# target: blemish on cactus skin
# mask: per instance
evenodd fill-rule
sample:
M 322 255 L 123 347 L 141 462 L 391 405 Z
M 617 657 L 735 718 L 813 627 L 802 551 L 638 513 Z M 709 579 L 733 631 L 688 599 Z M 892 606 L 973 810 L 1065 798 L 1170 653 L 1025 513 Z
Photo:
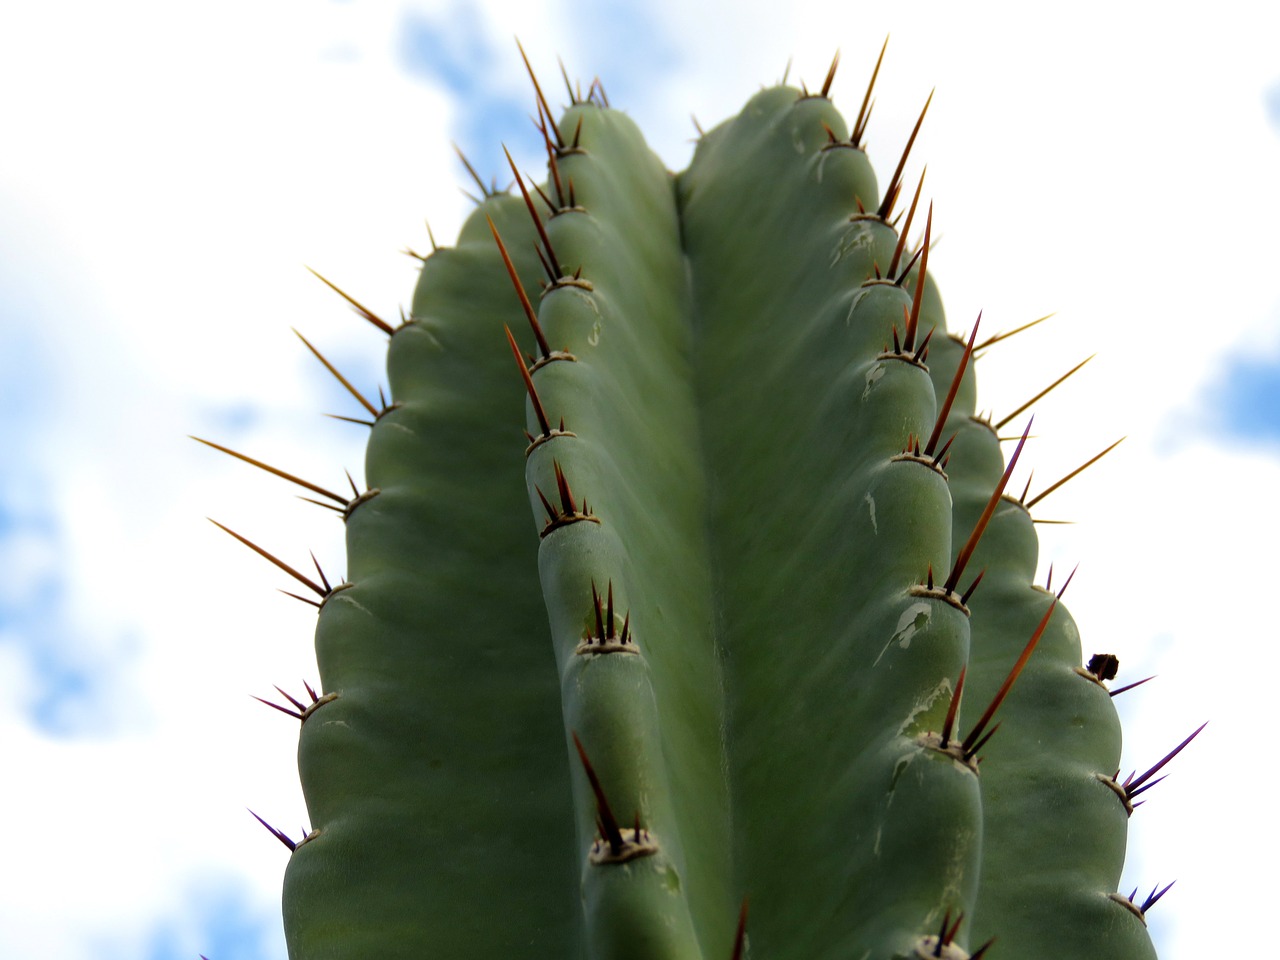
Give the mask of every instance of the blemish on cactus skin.
M 865 401 L 868 397 L 872 388 L 885 374 L 885 365 L 882 363 L 877 363 L 872 369 L 867 372 L 865 380 L 866 384 L 861 399 Z
M 868 504 L 869 517 L 873 528 L 873 532 L 878 534 L 878 526 L 876 518 L 876 502 L 869 491 L 864 496 L 864 501 Z
M 896 630 L 875 660 L 873 666 L 877 665 L 889 649 L 896 643 L 903 650 L 909 649 L 914 634 L 927 628 L 931 617 L 931 609 L 927 603 L 918 602 L 910 605 L 900 616 Z
M 838 264 L 841 260 L 862 250 L 874 248 L 874 234 L 868 222 L 864 220 L 857 220 L 850 224 L 841 236 L 832 254 L 831 266 Z

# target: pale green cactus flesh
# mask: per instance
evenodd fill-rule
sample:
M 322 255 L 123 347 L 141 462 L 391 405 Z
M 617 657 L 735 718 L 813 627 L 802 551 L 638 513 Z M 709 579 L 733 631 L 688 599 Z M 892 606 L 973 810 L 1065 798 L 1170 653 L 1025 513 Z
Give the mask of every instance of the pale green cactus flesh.
M 1116 893 L 1129 813 L 1126 787 L 1115 783 L 1121 733 L 1107 687 L 1086 668 L 1073 620 L 1049 590 L 1034 585 L 1038 545 L 1027 506 L 1005 493 L 1006 463 L 991 423 L 976 419 L 972 343 L 948 334 L 923 247 L 914 261 L 904 235 L 927 218 L 914 200 L 903 223 L 900 166 L 882 198 L 860 141 L 866 113 L 850 129 L 828 98 L 783 86 L 762 90 L 737 116 L 703 135 L 687 172 L 672 176 L 598 89 L 545 127 L 551 171 L 537 190 L 520 177 L 521 195 L 487 194 L 454 245 L 426 256 L 410 315 L 389 337 L 391 403 L 375 413 L 366 465 L 369 492 L 347 506 L 348 583 L 323 589 L 316 645 L 324 696 L 304 713 L 298 759 L 313 832 L 291 852 L 283 899 L 292 958 L 829 958 L 968 957 L 993 937 L 995 958 L 1154 957 L 1141 909 Z M 738 923 L 742 898 L 751 898 L 746 937 Z

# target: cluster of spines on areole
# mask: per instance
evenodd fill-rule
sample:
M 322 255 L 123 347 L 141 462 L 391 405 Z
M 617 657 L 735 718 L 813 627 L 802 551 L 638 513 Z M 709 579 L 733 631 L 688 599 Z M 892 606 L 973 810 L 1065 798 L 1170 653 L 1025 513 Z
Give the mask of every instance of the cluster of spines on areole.
M 956 940 L 957 935 L 964 919 L 963 911 L 952 922 L 950 909 L 945 914 L 937 934 L 929 934 L 921 937 L 915 946 L 915 954 L 918 960 L 982 960 L 997 938 L 991 938 L 971 954 L 960 947 Z
M 588 630 L 573 652 L 578 655 L 593 655 L 613 653 L 635 654 L 639 652 L 630 631 L 630 613 L 625 615 L 620 631 L 616 622 L 612 580 L 607 585 L 607 598 L 603 603 L 594 580 L 592 586 L 592 612 L 594 616 L 594 632 Z
M 956 437 L 954 433 L 945 443 L 938 446 L 974 349 L 974 342 L 981 319 L 979 313 L 943 403 L 939 406 L 933 428 L 922 449 L 919 436 L 909 435 L 903 451 L 893 460 L 910 460 L 927 466 L 946 478 L 945 468 L 949 460 L 949 451 Z

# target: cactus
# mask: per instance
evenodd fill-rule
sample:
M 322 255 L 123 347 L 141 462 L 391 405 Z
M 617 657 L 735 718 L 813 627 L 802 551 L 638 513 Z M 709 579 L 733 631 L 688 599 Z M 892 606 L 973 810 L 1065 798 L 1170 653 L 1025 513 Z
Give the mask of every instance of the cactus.
M 347 524 L 348 580 L 311 579 L 234 533 L 315 593 L 321 690 L 271 706 L 300 720 L 299 768 L 313 829 L 297 841 L 268 825 L 290 850 L 282 907 L 291 958 L 491 957 L 694 958 L 1154 957 L 1143 914 L 1158 898 L 1117 893 L 1129 815 L 1159 767 L 1119 782 L 1120 729 L 1111 699 L 1115 657 L 1084 658 L 1077 630 L 1052 583 L 1035 585 L 1037 545 L 1030 509 L 1044 496 L 1005 492 L 1031 430 L 1029 422 L 1005 464 L 998 424 L 975 416 L 974 354 L 1004 337 L 949 334 L 928 266 L 933 216 L 902 183 L 912 136 L 883 191 L 862 148 L 871 86 L 851 128 L 828 99 L 835 63 L 817 93 L 780 84 L 752 97 L 739 115 L 702 134 L 688 170 L 671 175 L 596 81 L 557 120 L 534 79 L 549 176 L 534 186 L 512 165 L 517 193 L 485 189 L 456 244 L 425 255 L 410 314 L 396 327 L 346 299 L 387 336 L 391 401 L 369 402 L 304 340 L 368 412 L 367 490 L 346 497 L 220 446 L 323 497 Z

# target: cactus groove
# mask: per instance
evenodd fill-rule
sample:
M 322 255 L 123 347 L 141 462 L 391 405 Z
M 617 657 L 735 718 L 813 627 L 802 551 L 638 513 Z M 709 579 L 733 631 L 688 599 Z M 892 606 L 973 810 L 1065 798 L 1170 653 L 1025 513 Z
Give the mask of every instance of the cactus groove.
M 455 245 L 425 255 L 410 314 L 396 327 L 342 294 L 388 341 L 389 402 L 370 403 L 304 338 L 368 416 L 367 489 L 348 498 L 222 446 L 213 446 L 324 497 L 346 524 L 348 582 L 313 581 L 234 532 L 317 594 L 320 689 L 272 706 L 301 723 L 298 763 L 312 828 L 290 847 L 282 909 L 294 960 L 511 957 L 655 960 L 1154 957 L 1142 902 L 1117 892 L 1133 798 L 1165 760 L 1136 780 L 1118 782 L 1121 731 L 1108 689 L 1116 658 L 1084 653 L 1060 589 L 1036 586 L 1035 501 L 1006 493 L 1030 425 L 1006 463 L 995 423 L 975 416 L 974 353 L 1003 338 L 950 334 L 928 266 L 934 211 L 904 196 L 903 172 L 918 122 L 883 193 L 863 148 L 871 87 L 851 129 L 828 97 L 836 63 L 818 93 L 777 85 L 753 96 L 738 115 L 701 135 L 688 170 L 672 175 L 596 81 L 556 119 L 535 79 L 536 107 L 549 162 L 545 183 L 515 173 L 517 192 L 485 190 Z

